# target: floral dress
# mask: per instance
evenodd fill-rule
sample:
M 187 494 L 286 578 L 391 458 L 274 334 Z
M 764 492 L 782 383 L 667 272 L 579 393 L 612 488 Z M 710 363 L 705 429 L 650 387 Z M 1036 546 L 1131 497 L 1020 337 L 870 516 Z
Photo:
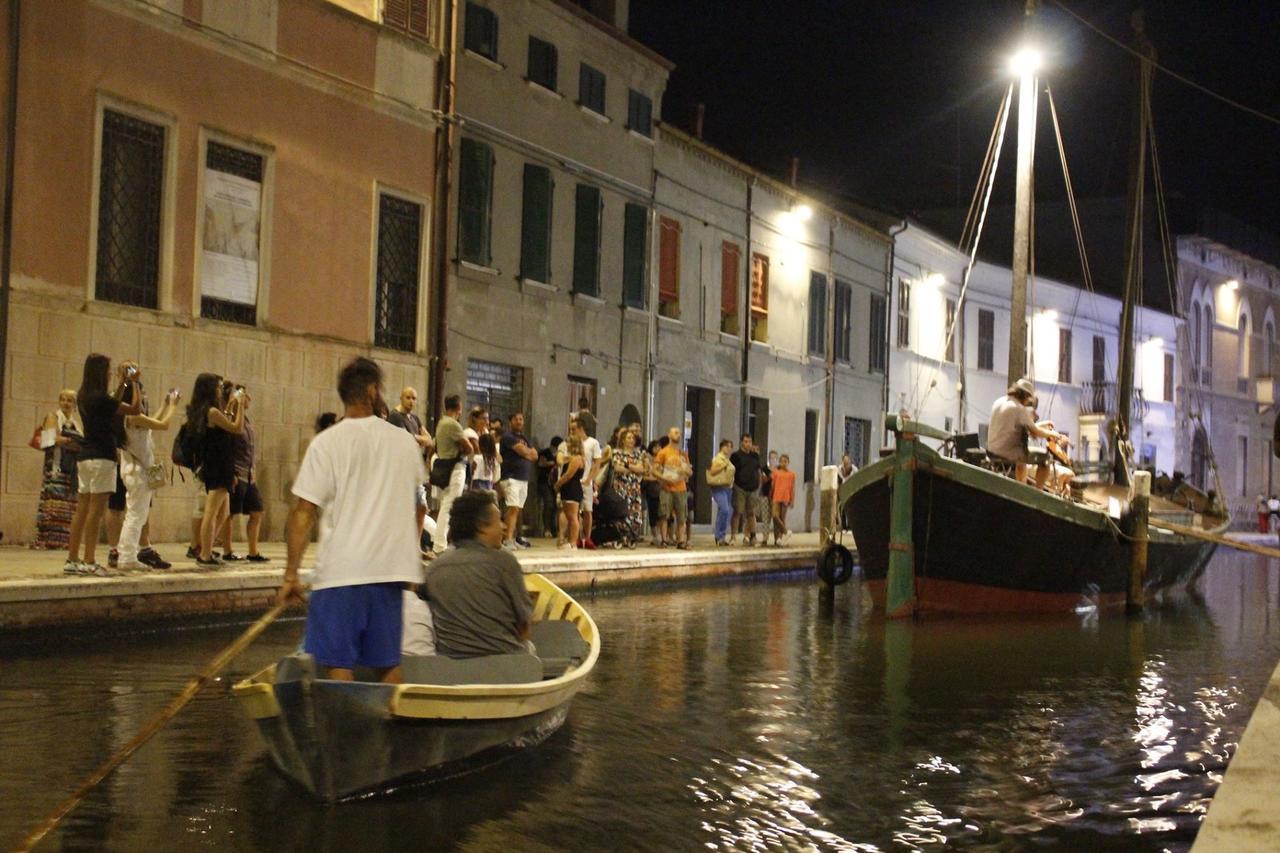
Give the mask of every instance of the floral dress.
M 77 483 L 74 452 L 65 450 L 57 445 L 44 450 L 43 478 L 37 511 L 35 538 L 31 548 L 67 550 L 69 543 L 69 531 L 77 503 Z M 59 411 L 56 413 L 58 434 L 70 438 L 80 438 L 82 432 L 74 421 Z
M 627 523 L 633 539 L 643 538 L 645 527 L 645 503 L 641 482 L 642 476 L 628 469 L 629 466 L 643 463 L 644 451 L 639 448 L 628 450 L 616 449 L 613 453 L 613 459 L 615 463 L 615 488 L 626 501 L 628 509 Z M 616 465 L 622 465 L 621 470 Z

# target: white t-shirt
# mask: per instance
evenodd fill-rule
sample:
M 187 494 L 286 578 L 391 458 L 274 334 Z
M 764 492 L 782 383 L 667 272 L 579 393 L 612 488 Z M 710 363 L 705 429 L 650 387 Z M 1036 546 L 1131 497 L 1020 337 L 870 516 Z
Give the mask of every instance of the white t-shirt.
M 389 582 L 420 582 L 421 576 L 418 534 L 415 523 L 415 499 L 417 487 L 428 480 L 417 442 L 404 430 L 373 416 L 360 418 L 348 417 L 316 436 L 309 446 L 292 487 L 293 494 L 321 508 L 319 547 L 311 589 Z
M 595 463 L 602 455 L 602 449 L 598 440 L 594 437 L 588 436 L 583 441 L 583 469 L 581 479 L 584 485 L 589 484 L 592 480 L 592 469 Z

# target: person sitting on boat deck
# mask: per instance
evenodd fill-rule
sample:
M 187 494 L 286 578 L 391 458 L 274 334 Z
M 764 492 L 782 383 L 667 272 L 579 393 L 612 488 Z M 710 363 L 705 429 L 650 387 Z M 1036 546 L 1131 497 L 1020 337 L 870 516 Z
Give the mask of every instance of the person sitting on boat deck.
M 1007 393 L 993 404 L 988 430 L 987 452 L 995 461 L 1013 465 L 1015 478 L 1018 482 L 1026 482 L 1027 466 L 1029 457 L 1027 445 L 1028 437 L 1058 440 L 1061 436 L 1055 430 L 1042 428 L 1035 421 L 1034 414 L 1029 405 L 1035 394 L 1034 384 L 1025 377 L 1017 380 Z M 1041 466 L 1036 471 L 1036 486 L 1042 489 L 1049 474 L 1048 469 Z
M 303 646 L 330 679 L 351 681 L 357 666 L 373 668 L 383 682 L 400 683 L 403 588 L 421 580 L 418 532 L 415 528 L 413 495 L 428 478 L 418 443 L 403 429 L 374 416 L 382 396 L 383 372 L 374 361 L 360 356 L 341 368 L 337 389 L 345 407 L 345 418 L 312 439 L 291 488 L 297 499 L 286 523 L 287 563 L 277 602 L 302 602 L 304 589 L 297 573 L 318 513 L 321 529 L 306 622 Z
M 505 527 L 493 492 L 476 490 L 463 493 L 454 502 L 449 531 L 449 544 L 455 546 L 429 564 L 420 594 L 428 601 L 434 625 L 436 654 L 460 658 L 534 651 L 529 639 L 533 606 L 523 580 L 523 572 L 517 559 L 502 547 L 505 535 Z
M 1036 480 L 1045 482 L 1049 491 L 1065 498 L 1070 496 L 1070 484 L 1074 477 L 1074 472 L 1068 461 L 1067 451 L 1070 446 L 1069 436 L 1059 431 L 1057 440 L 1047 438 L 1045 448 L 1047 455 L 1043 462 L 1037 464 Z M 1029 404 L 1036 426 L 1045 431 L 1057 431 L 1053 420 L 1041 420 L 1038 411 L 1038 397 L 1033 395 Z M 1047 473 L 1041 474 L 1040 469 L 1045 469 Z

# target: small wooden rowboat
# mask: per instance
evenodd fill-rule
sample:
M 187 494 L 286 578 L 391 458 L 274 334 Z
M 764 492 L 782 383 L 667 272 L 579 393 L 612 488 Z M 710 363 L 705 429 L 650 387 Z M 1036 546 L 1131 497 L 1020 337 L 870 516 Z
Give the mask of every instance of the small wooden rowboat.
M 490 762 L 506 752 L 540 743 L 563 724 L 571 701 L 597 662 L 601 643 L 594 621 L 575 600 L 539 574 L 524 576 L 535 607 L 531 633 L 538 655 L 515 654 L 466 659 L 437 656 L 406 656 L 402 661 L 405 684 L 394 685 L 368 681 L 343 682 L 317 678 L 310 655 L 289 656 L 234 685 L 233 693 L 249 717 L 256 721 L 274 764 L 284 775 L 321 800 L 333 801 L 389 790 L 406 783 L 453 775 Z

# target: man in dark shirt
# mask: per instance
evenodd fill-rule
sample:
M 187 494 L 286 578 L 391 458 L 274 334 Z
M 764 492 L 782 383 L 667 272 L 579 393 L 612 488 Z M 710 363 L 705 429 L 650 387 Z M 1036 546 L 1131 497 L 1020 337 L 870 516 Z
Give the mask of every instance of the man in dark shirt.
M 431 608 L 437 654 L 453 657 L 467 657 L 528 652 L 529 626 L 532 614 L 532 602 L 524 584 L 522 569 L 514 556 L 502 549 L 505 527 L 492 493 L 486 490 L 470 490 L 455 498 L 449 530 L 451 549 L 433 561 L 427 571 L 422 593 Z
M 734 465 L 733 512 L 728 542 L 732 544 L 737 533 L 741 530 L 744 535 L 744 542 L 749 543 L 755 536 L 754 496 L 761 483 L 760 478 L 760 456 L 754 448 L 752 436 L 745 433 L 741 438 L 740 448 L 730 455 L 730 462 Z
M 406 387 L 402 390 L 398 405 L 388 413 L 387 422 L 400 427 L 410 433 L 423 451 L 424 457 L 430 454 L 433 447 L 433 441 L 430 434 L 423 425 L 421 420 L 415 412 L 417 397 L 416 388 Z
M 530 543 L 520 533 L 520 519 L 528 494 L 528 484 L 532 463 L 537 460 L 538 454 L 523 433 L 524 413 L 516 412 L 509 415 L 509 429 L 502 434 L 500 441 L 502 484 L 506 508 L 505 515 L 506 536 L 502 547 L 511 550 L 530 547 Z

